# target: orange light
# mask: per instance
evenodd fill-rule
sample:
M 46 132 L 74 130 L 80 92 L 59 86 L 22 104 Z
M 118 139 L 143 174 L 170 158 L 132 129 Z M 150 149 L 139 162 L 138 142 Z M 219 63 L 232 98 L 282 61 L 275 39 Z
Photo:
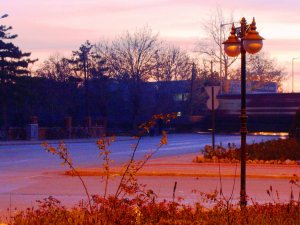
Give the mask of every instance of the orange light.
M 232 25 L 231 34 L 225 42 L 223 42 L 224 46 L 224 50 L 227 55 L 233 57 L 235 57 L 239 55 L 240 53 L 240 46 L 241 46 L 240 42 L 235 34 L 235 29 L 234 24 Z
M 263 45 L 263 42 L 264 38 L 260 36 L 258 32 L 256 30 L 256 25 L 254 17 L 251 26 L 250 24 L 250 29 L 247 33 L 243 39 L 243 46 L 246 51 L 251 54 L 254 54 L 258 52 L 262 49 Z
M 240 53 L 240 44 L 232 43 L 225 43 L 224 45 L 224 49 L 225 53 L 229 56 L 234 57 L 238 56 Z

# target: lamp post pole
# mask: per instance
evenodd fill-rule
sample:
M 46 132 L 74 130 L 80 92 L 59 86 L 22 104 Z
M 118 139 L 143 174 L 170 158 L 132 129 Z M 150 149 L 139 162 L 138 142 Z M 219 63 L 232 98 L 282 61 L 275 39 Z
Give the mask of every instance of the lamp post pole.
M 220 49 L 219 54 L 220 54 L 219 57 L 220 58 L 219 61 L 220 65 L 219 66 L 219 76 L 221 89 L 221 93 L 223 92 L 222 89 L 223 86 L 221 85 L 223 84 L 222 77 L 222 54 L 223 56 L 222 51 L 222 29 L 224 25 L 225 24 L 220 24 L 219 39 L 220 43 L 219 44 Z
M 241 139 L 241 150 L 240 154 L 241 164 L 241 173 L 240 194 L 240 205 L 242 206 L 246 206 L 247 202 L 246 197 L 246 145 L 247 125 L 246 104 L 246 52 L 243 46 L 243 37 L 245 36 L 246 30 L 246 22 L 245 18 L 242 18 L 241 23 L 241 29 L 240 33 L 241 43 L 241 112 L 240 119 L 241 125 L 240 129 Z
M 241 207 L 245 207 L 247 205 L 246 192 L 246 147 L 247 125 L 246 100 L 246 52 L 254 54 L 260 51 L 263 45 L 262 41 L 263 39 L 256 30 L 256 25 L 254 17 L 251 25 L 247 25 L 246 19 L 242 18 L 240 22 L 240 27 L 236 29 L 233 23 L 231 31 L 231 34 L 225 42 L 223 42 L 225 52 L 228 56 L 235 57 L 241 54 L 241 101 L 240 124 L 241 143 L 240 154 L 241 167 L 240 182 L 240 203 Z
M 294 93 L 294 61 L 298 59 L 300 59 L 300 57 L 296 57 L 298 58 L 292 58 L 292 93 Z

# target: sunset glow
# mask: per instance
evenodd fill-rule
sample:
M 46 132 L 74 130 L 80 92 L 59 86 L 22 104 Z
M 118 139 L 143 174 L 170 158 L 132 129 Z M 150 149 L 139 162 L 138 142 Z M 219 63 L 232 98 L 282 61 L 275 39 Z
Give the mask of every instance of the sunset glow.
M 94 43 L 104 39 L 110 40 L 126 31 L 133 31 L 137 28 L 147 25 L 152 28 L 154 33 L 159 33 L 160 38 L 169 41 L 186 49 L 192 51 L 199 40 L 206 36 L 203 29 L 203 23 L 208 20 L 218 7 L 222 10 L 225 18 L 233 17 L 236 22 L 243 16 L 249 21 L 254 16 L 257 22 L 257 29 L 264 38 L 264 50 L 272 57 L 277 59 L 280 65 L 285 66 L 288 78 L 284 85 L 284 91 L 291 92 L 291 60 L 295 57 L 300 57 L 300 18 L 299 14 L 300 4 L 299 0 L 276 1 L 272 0 L 255 0 L 251 1 L 225 0 L 214 1 L 200 0 L 87 0 L 40 0 L 7 0 L 3 1 L 1 14 L 9 14 L 8 18 L 2 19 L 2 23 L 13 26 L 13 32 L 19 35 L 15 42 L 24 50 L 32 52 L 33 58 L 39 58 L 41 62 L 49 56 L 58 52 L 68 55 L 87 39 Z M 295 62 L 295 90 L 300 92 L 300 60 Z

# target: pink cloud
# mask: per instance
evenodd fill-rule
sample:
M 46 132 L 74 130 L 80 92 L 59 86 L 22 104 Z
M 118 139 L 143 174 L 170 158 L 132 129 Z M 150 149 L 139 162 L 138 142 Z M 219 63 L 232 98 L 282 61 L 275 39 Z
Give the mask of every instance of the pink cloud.
M 300 55 L 300 40 L 298 39 L 270 39 L 264 41 L 264 47 L 269 49 L 270 50 L 275 49 L 278 51 L 292 51 L 299 52 Z
M 49 49 L 49 55 L 56 51 L 73 50 L 86 40 L 96 41 L 103 37 L 112 39 L 126 30 L 132 31 L 136 28 L 147 25 L 153 28 L 154 33 L 158 32 L 162 38 L 189 50 L 197 43 L 197 39 L 205 36 L 202 26 L 203 21 L 208 20 L 217 7 L 223 10 L 223 15 L 229 19 L 231 14 L 238 18 L 243 15 L 249 20 L 256 16 L 258 29 L 266 39 L 264 49 L 276 55 L 293 55 L 299 51 L 300 41 L 300 31 L 299 27 L 300 21 L 300 15 L 298 11 L 300 4 L 300 0 L 287 0 L 283 1 L 267 0 L 253 0 L 249 1 L 227 0 L 210 1 L 206 0 L 42 0 L 9 0 L 3 7 L 3 12 L 10 14 L 9 18 L 2 20 L 6 24 L 14 26 L 14 33 L 20 34 L 17 41 L 20 47 L 37 52 L 42 52 L 45 56 L 45 51 Z M 276 29 L 279 23 L 287 37 L 297 37 L 298 39 L 287 40 L 279 36 L 275 36 L 270 32 Z

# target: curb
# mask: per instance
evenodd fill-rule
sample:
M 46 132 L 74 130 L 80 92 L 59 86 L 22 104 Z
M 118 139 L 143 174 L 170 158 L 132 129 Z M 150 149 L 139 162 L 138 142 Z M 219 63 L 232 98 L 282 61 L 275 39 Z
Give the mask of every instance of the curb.
M 43 143 L 44 142 L 46 142 L 50 144 L 57 144 L 63 141 L 65 143 L 94 143 L 100 138 L 88 138 L 86 139 L 69 139 L 51 140 L 29 140 L 11 141 L 0 141 L 0 146 L 4 146 L 19 145 L 39 145 Z M 117 142 L 120 141 L 128 141 L 133 139 L 130 137 L 117 137 L 115 141 Z

